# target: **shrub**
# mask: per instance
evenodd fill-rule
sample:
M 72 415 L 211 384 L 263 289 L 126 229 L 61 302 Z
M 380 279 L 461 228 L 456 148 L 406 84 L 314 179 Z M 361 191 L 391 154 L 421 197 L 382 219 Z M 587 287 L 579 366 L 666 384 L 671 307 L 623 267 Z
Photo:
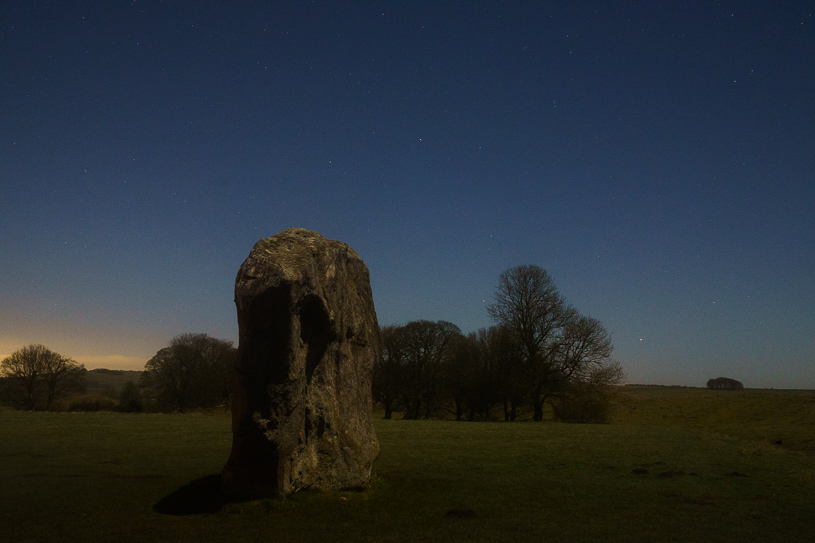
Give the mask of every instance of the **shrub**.
M 139 388 L 133 381 L 128 381 L 123 387 L 119 397 L 119 403 L 115 410 L 122 412 L 142 412 L 144 409 Z
M 558 398 L 552 402 L 555 418 L 563 422 L 572 423 L 604 423 L 608 421 L 610 410 L 610 402 L 608 396 L 600 392 L 593 391 L 589 393 L 573 396 L 566 396 Z

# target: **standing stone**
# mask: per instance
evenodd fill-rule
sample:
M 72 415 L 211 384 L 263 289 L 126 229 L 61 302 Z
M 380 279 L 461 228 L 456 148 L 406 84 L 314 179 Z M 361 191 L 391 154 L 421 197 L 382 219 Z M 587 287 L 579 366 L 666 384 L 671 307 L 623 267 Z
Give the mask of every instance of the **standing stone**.
M 293 228 L 257 242 L 238 272 L 235 289 L 239 329 L 239 350 L 233 382 L 233 446 L 222 474 L 223 489 L 228 495 L 251 497 L 285 496 L 302 489 L 339 490 L 365 487 L 370 479 L 371 467 L 380 450 L 372 422 L 371 378 L 374 365 L 381 352 L 381 341 L 366 265 L 346 243 L 328 239 L 313 231 Z

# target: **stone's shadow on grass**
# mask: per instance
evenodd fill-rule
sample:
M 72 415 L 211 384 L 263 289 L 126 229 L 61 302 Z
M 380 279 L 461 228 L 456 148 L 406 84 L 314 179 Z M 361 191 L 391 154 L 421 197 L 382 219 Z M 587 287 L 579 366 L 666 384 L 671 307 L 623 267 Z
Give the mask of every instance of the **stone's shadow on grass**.
M 161 514 L 181 516 L 185 515 L 208 514 L 216 513 L 229 501 L 223 492 L 220 474 L 212 474 L 195 480 L 181 487 L 163 498 L 153 506 L 153 510 Z

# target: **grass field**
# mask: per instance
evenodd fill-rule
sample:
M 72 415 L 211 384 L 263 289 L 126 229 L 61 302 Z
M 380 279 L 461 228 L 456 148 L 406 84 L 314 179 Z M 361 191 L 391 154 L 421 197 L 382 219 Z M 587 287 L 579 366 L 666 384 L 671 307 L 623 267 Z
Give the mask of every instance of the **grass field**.
M 812 393 L 761 391 L 741 396 L 707 395 L 702 390 L 625 387 L 612 425 L 571 425 L 555 423 L 460 423 L 444 421 L 376 421 L 382 452 L 376 464 L 374 486 L 363 493 L 302 493 L 285 500 L 264 500 L 220 505 L 213 491 L 230 446 L 229 418 L 222 415 L 140 415 L 109 413 L 37 413 L 0 411 L 0 523 L 3 541 L 157 540 L 324 541 L 812 541 L 815 534 L 815 457 L 774 444 L 778 432 L 758 437 L 770 421 L 792 417 L 786 412 L 766 413 L 753 432 L 731 422 L 753 413 L 761 405 L 811 405 Z M 815 416 L 806 422 L 800 434 L 812 433 Z M 187 502 L 192 514 L 179 515 Z M 717 424 L 731 432 L 718 432 Z
M 101 369 L 103 370 L 92 370 L 87 373 L 85 379 L 87 392 L 91 394 L 96 394 L 109 392 L 115 397 L 117 397 L 122 388 L 128 381 L 132 381 L 138 385 L 143 371 L 122 370 L 114 371 Z
M 790 450 L 801 451 L 815 457 L 815 390 L 793 390 L 747 389 L 735 391 L 718 391 L 699 388 L 639 386 L 620 387 L 611 422 L 616 424 L 685 427 L 703 432 L 729 436 L 751 441 L 775 445 Z

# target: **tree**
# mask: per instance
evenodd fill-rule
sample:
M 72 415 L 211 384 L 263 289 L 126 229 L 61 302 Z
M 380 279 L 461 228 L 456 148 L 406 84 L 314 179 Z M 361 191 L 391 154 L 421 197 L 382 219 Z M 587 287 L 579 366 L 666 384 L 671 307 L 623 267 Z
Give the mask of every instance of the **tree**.
M 119 403 L 115 410 L 130 413 L 138 413 L 143 411 L 143 407 L 139 387 L 132 380 L 128 380 L 122 388 L 119 398 Z
M 213 338 L 205 334 L 183 334 L 173 338 L 169 346 L 161 349 L 147 362 L 142 378 L 142 386 L 155 390 L 158 394 L 159 402 L 164 404 L 169 408 L 182 412 L 186 409 L 200 407 L 209 407 L 220 404 L 229 405 L 229 389 L 231 374 L 237 352 L 232 342 Z
M 491 362 L 493 368 L 492 377 L 498 401 L 503 403 L 504 421 L 516 421 L 517 412 L 528 392 L 529 375 L 528 368 L 524 365 L 518 346 L 509 330 L 505 326 L 493 326 L 486 330 L 484 345 L 486 356 Z
M 51 410 L 54 400 L 76 393 L 84 391 L 85 387 L 84 382 L 84 378 L 87 372 L 83 365 L 77 363 L 71 359 L 52 352 L 53 356 L 45 357 L 45 370 L 43 374 L 46 390 L 46 401 L 45 410 Z
M 375 367 L 373 390 L 375 396 L 385 407 L 387 419 L 391 414 L 394 406 L 399 403 L 405 410 L 404 418 L 409 419 L 428 418 L 442 406 L 445 393 L 444 380 L 445 362 L 450 353 L 453 340 L 461 335 L 460 329 L 454 324 L 444 321 L 433 322 L 424 320 L 410 322 L 402 326 L 390 326 L 383 328 L 382 333 L 384 349 L 382 361 Z
M 614 385 L 621 383 L 625 377 L 624 371 L 618 362 L 612 360 L 591 369 L 583 379 L 571 382 L 564 392 L 556 397 L 553 406 L 556 418 L 564 422 L 595 423 L 606 422 L 610 411 L 611 398 Z
M 401 343 L 400 327 L 392 325 L 380 328 L 383 345 L 383 351 L 381 359 L 375 364 L 372 382 L 372 392 L 374 400 L 381 403 L 385 410 L 384 419 L 391 419 L 393 411 L 398 405 L 404 393 L 405 375 L 404 350 Z
M 493 407 L 504 400 L 504 392 L 511 376 L 507 366 L 512 354 L 501 341 L 502 337 L 500 327 L 483 328 L 466 336 L 462 336 L 454 342 L 451 355 L 446 363 L 445 380 L 447 390 L 454 400 L 456 420 L 461 420 L 466 409 L 468 420 L 473 421 L 477 416 L 484 420 L 491 420 Z
M 404 396 L 406 411 L 405 418 L 410 419 L 429 418 L 440 406 L 443 390 L 442 386 L 443 364 L 453 340 L 462 334 L 458 326 L 446 321 L 433 321 L 420 320 L 408 322 L 400 331 L 406 375 L 407 389 Z
M 444 376 L 444 387 L 447 393 L 453 400 L 454 404 L 455 420 L 462 420 L 465 409 L 470 409 L 469 419 L 473 420 L 479 393 L 480 373 L 484 353 L 480 348 L 477 333 L 472 333 L 467 336 L 461 336 L 456 339 L 451 347 L 451 352 L 446 361 Z
M 560 344 L 553 357 L 553 364 L 550 371 L 552 383 L 578 383 L 586 385 L 592 383 L 601 376 L 611 377 L 615 373 L 607 369 L 607 364 L 613 348 L 610 337 L 599 321 L 590 317 L 581 315 L 575 311 L 571 311 L 560 335 Z
M 526 390 L 513 390 L 514 394 L 522 394 L 532 401 L 535 421 L 542 420 L 544 403 L 555 398 L 568 398 L 571 402 L 580 397 L 576 392 L 584 389 L 603 375 L 608 385 L 622 380 L 622 374 L 612 370 L 615 366 L 609 359 L 612 349 L 610 337 L 599 321 L 581 314 L 566 303 L 565 299 L 558 291 L 550 275 L 539 266 L 525 265 L 509 269 L 500 275 L 494 303 L 487 308 L 491 318 L 505 330 L 514 346 L 521 368 L 516 374 L 527 382 Z M 520 386 L 517 376 L 512 382 Z
M 554 370 L 553 358 L 560 345 L 560 334 L 569 318 L 571 311 L 557 289 L 550 275 L 543 269 L 534 265 L 521 265 L 500 273 L 498 286 L 494 296 L 495 302 L 488 307 L 488 313 L 495 322 L 508 330 L 517 346 L 521 360 L 530 378 L 528 393 L 533 403 L 535 421 L 543 420 L 543 405 L 547 395 L 547 385 L 560 377 Z
M 4 395 L 9 402 L 18 408 L 30 410 L 41 409 L 50 410 L 57 399 L 84 390 L 85 367 L 71 359 L 51 351 L 42 345 L 32 344 L 13 353 L 1 362 L 0 366 L 4 384 Z

